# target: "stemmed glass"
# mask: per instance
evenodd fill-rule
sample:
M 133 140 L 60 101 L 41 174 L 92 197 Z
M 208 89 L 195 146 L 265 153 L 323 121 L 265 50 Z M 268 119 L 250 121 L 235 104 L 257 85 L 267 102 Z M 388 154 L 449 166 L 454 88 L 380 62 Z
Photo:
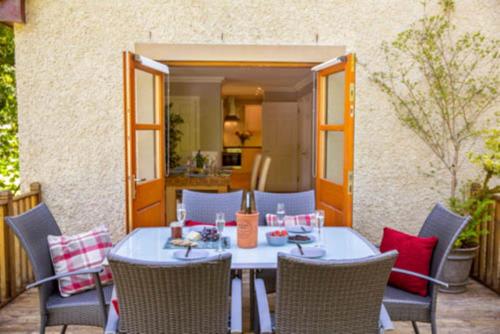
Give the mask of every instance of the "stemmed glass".
M 215 223 L 217 231 L 219 235 L 219 238 L 217 252 L 223 252 L 223 232 L 225 225 L 225 217 L 224 213 L 220 212 L 218 213 L 216 213 L 216 219 Z
M 324 210 L 316 210 L 315 215 L 315 223 L 317 231 L 317 242 L 316 246 L 319 247 L 323 247 L 322 230 L 322 229 L 324 225 Z
M 278 203 L 277 205 L 277 209 L 276 213 L 277 217 L 277 222 L 279 227 L 283 227 L 284 223 L 285 211 L 285 207 L 284 203 Z
M 177 221 L 182 225 L 180 226 L 184 226 L 184 223 L 186 219 L 186 213 L 187 215 L 186 209 L 184 203 L 180 202 L 178 202 L 177 205 Z

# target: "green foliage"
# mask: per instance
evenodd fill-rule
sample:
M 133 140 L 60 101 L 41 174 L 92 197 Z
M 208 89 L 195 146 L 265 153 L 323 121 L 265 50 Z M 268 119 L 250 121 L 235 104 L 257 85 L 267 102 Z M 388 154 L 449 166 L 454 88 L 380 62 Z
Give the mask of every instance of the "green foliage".
M 172 102 L 167 107 L 167 113 L 169 116 L 169 141 L 168 145 L 169 153 L 169 159 L 168 163 L 170 168 L 174 168 L 179 166 L 181 158 L 177 150 L 178 145 L 181 139 L 183 134 L 179 127 L 184 121 L 180 114 L 176 113 L 172 111 Z
M 492 178 L 500 176 L 500 130 L 496 129 L 483 131 L 484 152 L 478 153 L 469 152 L 468 157 L 470 161 L 480 167 L 482 172 L 482 182 L 470 182 L 463 187 L 460 198 L 452 197 L 449 202 L 451 209 L 457 213 L 463 215 L 471 215 L 471 221 L 461 234 L 455 243 L 455 247 L 462 247 L 464 248 L 476 246 L 479 241 L 479 237 L 487 233 L 485 224 L 492 219 L 492 211 L 495 203 L 493 197 L 500 192 L 500 186 L 498 185 L 491 187 L 489 184 Z
M 384 42 L 381 47 L 388 70 L 371 73 L 370 79 L 388 98 L 399 120 L 416 134 L 430 149 L 439 160 L 442 167 L 450 173 L 450 195 L 454 198 L 458 184 L 459 171 L 465 159 L 463 154 L 473 142 L 471 138 L 476 136 L 483 117 L 498 102 L 500 79 L 500 41 L 496 39 L 489 39 L 479 32 L 468 32 L 459 35 L 451 18 L 454 8 L 454 0 L 440 0 L 441 12 L 432 16 L 425 15 L 406 30 L 398 34 L 396 39 L 390 43 Z
M 18 133 L 17 111 L 16 88 L 14 60 L 14 38 L 12 29 L 0 24 L 0 190 L 12 190 L 15 194 L 19 188 L 19 159 L 17 131 Z

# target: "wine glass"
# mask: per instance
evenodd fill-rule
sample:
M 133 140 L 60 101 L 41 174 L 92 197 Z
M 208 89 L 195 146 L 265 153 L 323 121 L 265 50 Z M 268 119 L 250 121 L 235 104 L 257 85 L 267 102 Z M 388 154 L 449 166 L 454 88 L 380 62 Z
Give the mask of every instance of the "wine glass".
M 276 216 L 277 215 L 278 226 L 282 227 L 284 224 L 285 211 L 285 207 L 284 203 L 278 203 L 277 206 Z
M 177 219 L 181 226 L 184 226 L 184 223 L 186 219 L 186 213 L 187 215 L 186 209 L 184 203 L 180 202 L 178 202 L 177 205 Z
M 317 231 L 317 247 L 323 247 L 322 233 L 322 229 L 324 225 L 324 210 L 316 210 L 315 215 L 315 223 Z
M 217 231 L 219 235 L 219 240 L 218 245 L 217 252 L 222 252 L 223 250 L 223 243 L 222 245 L 223 239 L 223 232 L 225 225 L 225 217 L 224 213 L 220 212 L 218 213 L 216 213 L 216 219 L 215 223 Z

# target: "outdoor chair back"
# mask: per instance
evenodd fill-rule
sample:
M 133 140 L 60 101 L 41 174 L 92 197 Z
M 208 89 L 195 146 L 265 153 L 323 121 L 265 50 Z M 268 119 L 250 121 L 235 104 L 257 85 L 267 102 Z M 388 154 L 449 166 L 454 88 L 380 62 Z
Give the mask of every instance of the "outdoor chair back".
M 212 193 L 198 192 L 187 190 L 183 190 L 182 197 L 186 210 L 186 220 L 190 220 L 200 222 L 215 222 L 216 212 L 224 212 L 226 221 L 235 221 L 236 219 L 235 213 L 241 210 L 243 191 L 238 191 L 226 193 Z
M 35 279 L 37 281 L 53 276 L 54 272 L 47 239 L 47 235 L 53 235 L 60 236 L 61 232 L 53 216 L 45 204 L 41 203 L 36 206 L 32 209 L 20 215 L 13 217 L 7 217 L 6 222 L 18 238 L 30 261 Z M 47 300 L 52 293 L 57 292 L 57 281 L 51 281 L 40 286 L 39 295 L 41 305 L 44 309 Z
M 447 257 L 460 233 L 467 224 L 469 220 L 469 217 L 462 217 L 450 211 L 440 203 L 436 204 L 431 212 L 426 219 L 418 235 L 420 237 L 429 237 L 434 236 L 438 238 L 438 242 L 434 250 L 431 266 L 430 276 L 437 279 L 441 279 L 443 268 Z
M 255 203 L 256 209 L 259 213 L 259 225 L 266 225 L 265 215 L 270 213 L 275 215 L 278 203 L 283 203 L 285 206 L 286 215 L 296 215 L 313 213 L 315 210 L 315 193 L 313 189 L 309 191 L 292 193 L 275 193 L 256 191 L 254 193 Z
M 228 329 L 230 274 L 231 255 L 226 253 L 200 261 L 185 263 L 145 262 L 137 260 L 126 259 L 112 253 L 108 257 L 112 269 L 119 306 L 119 331 L 129 333 L 226 333 Z
M 379 322 L 383 297 L 388 278 L 397 256 L 396 250 L 386 253 L 362 259 L 343 261 L 330 261 L 308 260 L 288 255 L 280 255 L 278 261 L 278 282 L 276 298 L 276 333 L 378 333 L 380 329 Z

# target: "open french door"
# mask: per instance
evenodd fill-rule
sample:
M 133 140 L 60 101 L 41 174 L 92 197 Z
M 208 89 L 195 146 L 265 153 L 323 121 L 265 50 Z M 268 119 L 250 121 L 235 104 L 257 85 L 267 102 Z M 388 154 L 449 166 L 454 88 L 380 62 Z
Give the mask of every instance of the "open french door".
M 168 66 L 129 52 L 123 52 L 124 72 L 124 93 L 126 172 L 126 227 L 127 233 L 139 227 L 165 226 L 165 221 L 165 140 L 165 81 L 168 77 L 169 71 Z
M 325 210 L 325 224 L 329 226 L 352 226 L 352 200 L 354 145 L 354 114 L 355 92 L 355 57 L 352 53 L 344 56 L 328 61 L 313 68 L 316 86 L 316 113 L 315 135 L 316 147 L 315 168 L 316 202 L 317 208 Z

